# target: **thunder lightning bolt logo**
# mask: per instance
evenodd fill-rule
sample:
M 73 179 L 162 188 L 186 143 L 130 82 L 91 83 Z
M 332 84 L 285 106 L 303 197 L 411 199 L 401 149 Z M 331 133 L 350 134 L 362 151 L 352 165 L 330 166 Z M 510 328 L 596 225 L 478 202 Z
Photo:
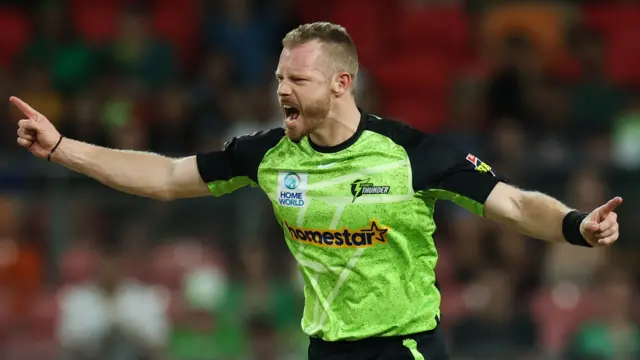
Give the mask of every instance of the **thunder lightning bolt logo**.
M 355 202 L 356 198 L 362 195 L 363 189 L 364 188 L 368 186 L 373 186 L 371 185 L 373 184 L 369 183 L 369 179 L 363 179 L 365 180 L 358 179 L 360 180 L 355 180 L 351 185 L 351 193 L 353 197 L 352 203 Z

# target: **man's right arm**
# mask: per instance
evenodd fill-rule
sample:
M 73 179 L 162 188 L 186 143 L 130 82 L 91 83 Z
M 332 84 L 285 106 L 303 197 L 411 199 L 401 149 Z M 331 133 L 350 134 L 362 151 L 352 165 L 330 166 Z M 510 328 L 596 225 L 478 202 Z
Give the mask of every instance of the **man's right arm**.
M 209 194 L 208 186 L 201 178 L 195 156 L 177 159 L 147 152 L 109 149 L 70 139 L 64 138 L 51 156 L 52 161 L 93 178 L 110 187 L 127 193 L 165 201 L 174 199 L 204 196 Z
M 119 150 L 105 148 L 62 137 L 58 131 L 48 119 L 20 99 L 11 96 L 10 102 L 20 109 L 27 118 L 18 122 L 17 143 L 41 159 L 48 159 L 97 180 L 110 187 L 128 193 L 160 200 L 167 200 L 196 197 L 211 194 L 219 196 L 233 191 L 244 186 L 257 184 L 258 168 L 265 154 L 282 139 L 285 134 L 282 128 L 269 130 L 235 138 L 225 144 L 224 149 L 180 159 L 175 159 L 146 152 Z

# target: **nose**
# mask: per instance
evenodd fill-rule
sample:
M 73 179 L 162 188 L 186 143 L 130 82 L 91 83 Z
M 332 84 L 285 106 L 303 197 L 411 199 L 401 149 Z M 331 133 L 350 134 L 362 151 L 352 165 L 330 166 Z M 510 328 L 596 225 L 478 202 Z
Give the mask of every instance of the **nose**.
M 283 82 L 282 82 L 278 84 L 277 94 L 281 97 L 283 96 L 287 96 L 291 94 L 291 87 L 286 84 Z

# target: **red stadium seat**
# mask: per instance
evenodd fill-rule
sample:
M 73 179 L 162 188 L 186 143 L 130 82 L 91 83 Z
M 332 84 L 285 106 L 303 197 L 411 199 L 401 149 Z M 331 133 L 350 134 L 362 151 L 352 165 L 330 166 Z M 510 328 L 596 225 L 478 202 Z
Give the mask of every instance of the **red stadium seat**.
M 9 8 L 0 8 L 0 28 L 3 30 L 0 33 L 0 63 L 0 67 L 8 68 L 13 64 L 15 57 L 21 53 L 25 45 L 29 40 L 31 32 L 28 16 L 20 11 Z
M 618 6 L 614 6 L 594 5 L 596 6 L 586 6 L 584 12 L 586 24 L 603 32 L 607 43 L 607 64 L 609 75 L 616 81 L 625 85 L 640 85 L 640 69 L 637 64 L 640 63 L 640 44 L 637 40 L 640 36 L 640 6 L 636 5 Z
M 425 131 L 436 131 L 440 129 L 447 118 L 446 110 L 452 79 L 451 69 L 447 59 L 437 54 L 409 54 L 393 59 L 389 59 L 387 65 L 371 70 L 380 85 L 382 95 L 385 100 L 386 111 L 389 116 L 397 118 Z
M 103 44 L 113 39 L 116 33 L 118 20 L 121 12 L 121 4 L 118 2 L 102 1 L 96 2 L 78 1 L 70 10 L 73 24 L 84 40 L 92 44 Z
M 426 132 L 433 133 L 440 131 L 446 118 L 443 102 L 433 101 L 427 96 L 421 98 L 416 96 L 406 97 L 399 96 L 394 98 L 394 97 L 388 99 L 385 105 L 386 113 L 389 117 L 408 124 L 415 128 Z
M 341 1 L 334 3 L 331 16 L 332 21 L 345 27 L 353 39 L 358 49 L 360 63 L 365 67 L 369 68 L 374 66 L 379 63 L 384 63 L 386 59 L 387 49 L 387 43 L 389 32 L 385 24 L 389 23 L 389 18 L 390 14 L 386 13 L 387 7 L 385 1 L 376 1 L 376 2 L 357 0 L 351 0 L 347 2 Z
M 297 9 L 300 20 L 303 23 L 307 23 L 319 21 L 326 21 L 326 19 L 330 18 L 331 10 L 333 5 L 333 1 L 329 0 L 295 0 L 295 8 Z
M 371 70 L 373 74 L 377 79 L 383 90 L 395 93 L 400 92 L 410 92 L 415 91 L 425 93 L 441 94 L 449 85 L 452 74 L 450 64 L 446 56 L 435 53 L 412 53 L 397 57 L 389 58 L 385 64 Z
M 398 19 L 394 24 L 394 49 L 402 53 L 409 53 L 429 51 L 439 52 L 450 55 L 454 60 L 461 60 L 470 54 L 469 33 L 468 19 L 462 6 L 448 6 L 428 7 L 422 10 L 406 11 L 401 12 Z
M 169 42 L 176 49 L 181 66 L 184 68 L 188 67 L 195 56 L 198 49 L 201 19 L 201 6 L 200 1 L 190 0 L 192 1 L 157 0 L 152 11 L 152 25 L 157 35 Z

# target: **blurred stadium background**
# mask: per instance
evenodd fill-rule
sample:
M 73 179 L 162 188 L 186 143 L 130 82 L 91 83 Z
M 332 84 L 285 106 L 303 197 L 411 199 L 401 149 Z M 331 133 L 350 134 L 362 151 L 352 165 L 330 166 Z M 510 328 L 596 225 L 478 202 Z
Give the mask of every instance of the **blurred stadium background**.
M 68 137 L 117 148 L 146 149 L 175 156 L 219 148 L 229 137 L 279 125 L 280 114 L 275 101 L 273 75 L 283 34 L 301 22 L 331 20 L 347 27 L 359 48 L 362 66 L 358 94 L 361 106 L 374 113 L 393 116 L 423 130 L 440 133 L 485 159 L 515 184 L 547 192 L 582 210 L 591 210 L 614 194 L 626 198 L 620 210 L 623 237 L 614 248 L 597 250 L 547 245 L 496 227 L 445 203 L 439 205 L 437 242 L 441 256 L 437 271 L 444 296 L 443 323 L 455 358 L 503 360 L 564 359 L 615 360 L 640 358 L 637 289 L 640 266 L 637 238 L 639 234 L 640 98 L 640 5 L 635 1 L 365 0 L 70 0 L 66 1 L 0 0 L 0 99 L 17 94 L 49 117 Z M 0 360 L 86 359 L 257 360 L 305 359 L 306 340 L 299 330 L 302 303 L 300 279 L 265 199 L 255 188 L 222 198 L 160 203 L 120 194 L 56 166 L 32 158 L 14 144 L 18 115 L 3 101 L 0 127 Z

